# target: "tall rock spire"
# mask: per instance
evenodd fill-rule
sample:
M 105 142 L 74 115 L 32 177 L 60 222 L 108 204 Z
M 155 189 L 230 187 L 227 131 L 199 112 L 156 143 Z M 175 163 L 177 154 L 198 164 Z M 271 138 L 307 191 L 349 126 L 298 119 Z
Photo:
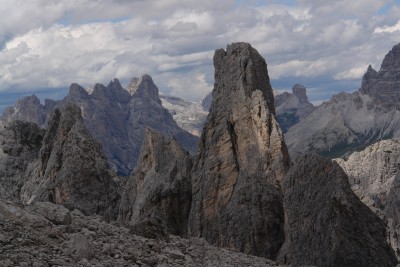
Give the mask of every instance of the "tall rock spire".
M 199 148 L 199 155 L 195 164 L 193 174 L 193 202 L 189 222 L 189 231 L 192 236 L 202 237 L 214 244 L 227 247 L 247 253 L 274 258 L 284 240 L 283 229 L 283 219 L 282 196 L 280 192 L 280 183 L 289 166 L 289 158 L 282 134 L 275 117 L 273 92 L 270 85 L 266 62 L 249 43 L 234 43 L 225 50 L 219 49 L 214 54 L 215 80 L 212 103 L 209 116 L 203 130 Z

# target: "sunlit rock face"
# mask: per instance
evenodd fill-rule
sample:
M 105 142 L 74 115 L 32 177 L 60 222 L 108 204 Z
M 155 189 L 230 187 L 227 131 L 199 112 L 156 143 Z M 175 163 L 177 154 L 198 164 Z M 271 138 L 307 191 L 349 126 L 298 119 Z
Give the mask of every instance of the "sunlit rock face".
M 214 54 L 215 84 L 213 92 L 213 100 L 208 118 L 201 137 L 198 156 L 195 163 L 193 173 L 193 194 L 192 207 L 189 219 L 189 235 L 204 238 L 211 243 L 247 253 L 274 258 L 284 240 L 282 196 L 280 192 L 280 184 L 289 166 L 289 159 L 282 133 L 275 118 L 274 99 L 269 80 L 266 63 L 256 50 L 246 43 L 234 43 L 225 49 L 218 49 Z

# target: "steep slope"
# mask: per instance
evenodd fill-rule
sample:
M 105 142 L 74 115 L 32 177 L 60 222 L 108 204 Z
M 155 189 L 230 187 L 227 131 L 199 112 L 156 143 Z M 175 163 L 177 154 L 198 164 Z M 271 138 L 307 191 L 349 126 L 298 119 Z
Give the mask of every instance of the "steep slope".
M 364 203 L 380 217 L 386 222 L 388 230 L 388 234 L 387 238 L 389 243 L 395 251 L 398 258 L 400 258 L 400 242 L 399 238 L 400 234 L 400 220 L 396 214 L 398 209 L 398 201 L 396 196 L 400 182 L 399 170 L 400 164 L 400 141 L 397 139 L 390 139 L 381 141 L 369 146 L 362 151 L 353 153 L 346 159 L 334 159 L 347 174 L 352 188 L 359 198 Z
M 18 200 L 20 191 L 24 181 L 23 176 L 29 163 L 35 161 L 39 153 L 44 135 L 44 131 L 42 130 L 35 124 L 27 122 L 16 121 L 3 128 L 0 128 L 0 199 Z
M 140 159 L 132 175 L 125 186 L 123 191 L 119 208 L 119 219 L 130 221 L 131 224 L 136 224 L 146 220 L 159 219 L 166 225 L 169 233 L 182 236 L 186 235 L 187 230 L 187 222 L 191 205 L 191 180 L 190 173 L 192 166 L 192 161 L 190 155 L 182 149 L 174 139 L 167 138 L 158 133 L 148 130 L 143 143 Z
M 116 205 L 119 197 L 117 189 L 116 177 L 110 170 L 107 162 L 101 151 L 101 145 L 94 140 L 84 125 L 79 107 L 68 103 L 62 111 L 56 109 L 50 118 L 38 159 L 29 165 L 25 174 L 25 182 L 21 190 L 21 201 L 27 205 L 37 201 L 50 201 L 57 204 L 61 204 L 71 209 L 77 208 L 86 214 L 102 214 L 106 219 L 115 218 Z
M 173 117 L 176 122 L 177 122 L 178 126 L 192 134 L 196 136 L 200 136 L 204 124 L 206 120 L 208 114 L 199 103 L 196 103 L 180 98 L 161 94 L 160 97 L 162 104 L 170 113 Z
M 150 128 L 170 137 L 174 136 L 185 149 L 194 154 L 197 150 L 198 138 L 181 129 L 168 111 L 162 106 L 157 87 L 149 75 L 145 75 L 140 79 L 134 79 L 134 84 L 130 86 L 129 92 L 122 87 L 119 81 L 115 79 L 106 86 L 97 83 L 90 94 L 78 84 L 72 84 L 68 95 L 62 100 L 57 102 L 48 100 L 43 106 L 36 97 L 29 97 L 18 101 L 16 106 L 10 108 L 2 115 L 2 121 L 6 124 L 16 119 L 32 121 L 42 126 L 46 126 L 49 113 L 56 107 L 61 107 L 68 103 L 72 102 L 80 107 L 85 124 L 90 132 L 102 145 L 105 155 L 114 171 L 123 176 L 129 176 L 135 166 L 140 154 L 140 149 L 144 136 L 146 128 Z M 28 110 L 35 111 L 32 116 Z
M 351 190 L 347 176 L 337 164 L 328 159 L 315 155 L 307 155 L 296 159 L 294 164 L 286 176 L 283 184 L 285 217 L 285 243 L 279 253 L 278 261 L 282 263 L 297 266 L 303 265 L 352 267 L 359 266 L 396 266 L 397 261 L 393 251 L 387 243 L 384 222 L 364 205 Z
M 299 84 L 295 84 L 292 89 L 292 93 L 285 92 L 281 94 L 275 96 L 275 107 L 277 116 L 277 120 L 281 128 L 284 133 L 290 128 L 301 120 L 308 116 L 314 109 L 314 107 L 308 100 L 305 87 Z
M 132 234 L 128 228 L 105 222 L 94 216 L 84 216 L 77 210 L 70 212 L 61 206 L 48 203 L 39 203 L 41 208 L 39 210 L 34 207 L 24 207 L 15 203 L 7 202 L 0 200 L 0 216 L 1 220 L 0 237 L 0 266 L 69 266 L 73 267 L 80 266 L 184 266 L 188 267 L 209 266 L 243 266 L 266 267 L 279 266 L 264 258 L 259 258 L 214 247 L 199 239 L 182 239 L 173 235 L 168 242 L 140 237 Z M 54 216 L 66 220 L 53 220 Z
M 215 80 L 211 109 L 201 137 L 199 152 L 193 171 L 193 197 L 189 223 L 189 235 L 204 238 L 210 243 L 251 254 L 274 258 L 284 240 L 282 225 L 283 220 L 282 196 L 279 190 L 279 185 L 289 165 L 289 159 L 282 134 L 275 119 L 274 108 L 274 100 L 269 80 L 266 63 L 256 50 L 246 43 L 233 43 L 225 49 L 218 49 L 214 54 Z
M 330 101 L 325 102 L 314 110 L 309 116 L 291 128 L 285 135 L 285 139 L 291 153 L 310 151 L 315 151 L 322 155 L 332 157 L 338 157 L 350 151 L 361 149 L 379 140 L 395 137 L 400 137 L 400 111 L 397 102 L 397 95 L 400 95 L 399 87 L 400 79 L 399 74 L 400 56 L 400 44 L 397 44 L 386 56 L 378 73 L 369 66 L 367 71 L 363 78 L 362 86 L 360 90 L 351 94 L 347 93 L 342 93 L 333 97 Z

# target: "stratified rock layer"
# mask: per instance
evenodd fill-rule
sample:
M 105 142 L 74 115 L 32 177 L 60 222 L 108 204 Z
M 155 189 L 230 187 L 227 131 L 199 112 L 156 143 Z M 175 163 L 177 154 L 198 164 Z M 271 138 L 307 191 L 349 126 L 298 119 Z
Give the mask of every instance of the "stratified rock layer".
M 91 136 L 83 123 L 80 107 L 68 103 L 61 113 L 57 108 L 50 118 L 38 159 L 28 166 L 25 176 L 26 181 L 21 190 L 21 202 L 28 204 L 38 201 L 49 201 L 57 204 L 61 204 L 71 209 L 77 208 L 86 214 L 100 214 L 109 219 L 116 217 L 116 206 L 118 198 L 116 181 L 102 152 L 101 147 Z
M 285 236 L 285 243 L 279 253 L 278 261 L 293 266 L 309 265 L 322 266 L 396 266 L 397 261 L 393 251 L 386 241 L 385 225 L 382 220 L 360 201 L 350 188 L 347 176 L 341 168 L 334 162 L 316 155 L 308 155 L 298 158 L 286 176 L 284 182 Z
M 167 231 L 171 234 L 185 236 L 187 231 L 187 222 L 191 205 L 191 182 L 190 173 L 192 166 L 192 161 L 190 155 L 182 149 L 175 139 L 165 137 L 158 133 L 148 130 L 143 145 L 140 159 L 130 179 L 125 186 L 122 196 L 119 211 L 119 219 L 130 221 L 133 225 L 149 219 L 161 220 L 167 227 Z
M 213 92 L 213 100 L 209 115 L 202 134 L 199 149 L 199 155 L 194 166 L 193 177 L 193 198 L 189 224 L 190 235 L 204 238 L 211 243 L 251 254 L 274 258 L 284 240 L 282 225 L 283 220 L 282 196 L 279 190 L 279 185 L 289 165 L 289 160 L 282 134 L 275 119 L 274 110 L 274 100 L 265 61 L 254 48 L 245 43 L 235 43 L 228 46 L 227 50 L 219 49 L 214 54 L 215 84 Z
M 3 128 L 0 128 L 0 198 L 3 199 L 18 200 L 19 196 L 20 190 L 24 182 L 23 176 L 29 163 L 35 161 L 39 153 L 44 135 L 44 131 L 42 130 L 35 124 L 27 122 L 16 121 Z

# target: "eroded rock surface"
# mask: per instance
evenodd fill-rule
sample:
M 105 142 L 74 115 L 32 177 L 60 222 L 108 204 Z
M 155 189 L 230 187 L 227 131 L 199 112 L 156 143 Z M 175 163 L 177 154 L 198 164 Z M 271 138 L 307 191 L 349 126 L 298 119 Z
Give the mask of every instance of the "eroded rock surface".
M 0 199 L 18 200 L 19 198 L 20 190 L 24 182 L 23 176 L 29 163 L 35 161 L 39 153 L 44 135 L 44 131 L 42 130 L 35 124 L 27 122 L 15 121 L 0 129 Z
M 286 176 L 283 184 L 284 194 L 285 222 L 285 243 L 280 250 L 278 261 L 285 264 L 291 264 L 295 266 L 307 265 L 326 266 L 396 266 L 397 260 L 393 251 L 386 241 L 386 231 L 384 222 L 366 206 L 361 202 L 351 189 L 346 174 L 336 163 L 316 155 L 306 155 L 296 159 L 294 164 Z
M 245 43 L 235 43 L 228 46 L 227 50 L 219 49 L 214 54 L 215 84 L 210 112 L 202 134 L 199 149 L 199 155 L 194 166 L 193 177 L 193 198 L 189 224 L 190 236 L 202 237 L 213 244 L 256 255 L 274 258 L 284 240 L 282 196 L 279 190 L 279 185 L 289 165 L 289 159 L 282 134 L 275 119 L 274 108 L 274 100 L 265 61 L 254 48 Z
M 398 215 L 399 204 L 397 195 L 400 182 L 399 170 L 400 168 L 400 141 L 397 139 L 389 139 L 380 141 L 367 147 L 363 150 L 359 152 L 354 152 L 346 159 L 334 159 L 341 166 L 348 176 L 352 188 L 359 198 L 364 203 L 382 219 L 387 223 L 387 238 L 389 243 L 395 251 L 398 258 L 400 258 L 400 221 Z
M 260 266 L 268 267 L 277 265 L 269 260 L 230 251 L 211 246 L 201 239 L 182 239 L 172 235 L 168 241 L 144 238 L 131 234 L 129 228 L 107 223 L 94 216 L 85 216 L 77 210 L 72 211 L 70 224 L 55 224 L 29 207 L 24 207 L 15 203 L 0 200 L 0 266 L 115 266 Z M 63 213 L 63 207 L 49 203 L 40 203 L 44 207 L 49 207 L 51 211 L 44 211 L 45 215 L 52 212 Z
M 115 174 L 111 171 L 101 149 L 101 145 L 94 140 L 84 125 L 81 115 L 81 109 L 75 105 L 69 104 L 61 111 L 56 109 L 50 118 L 38 159 L 29 165 L 25 174 L 25 182 L 21 190 L 21 199 L 23 203 L 30 204 L 37 201 L 49 201 L 57 204 L 61 204 L 71 209 L 78 208 L 86 214 L 100 214 L 108 218 L 115 218 L 118 198 L 117 186 Z
M 166 227 L 168 232 L 175 235 L 185 236 L 187 232 L 187 222 L 191 205 L 192 192 L 191 183 L 191 176 L 192 160 L 189 154 L 181 148 L 175 139 L 165 137 L 148 129 L 146 135 L 143 145 L 140 159 L 136 168 L 124 188 L 119 209 L 119 219 L 128 221 L 132 224 L 138 224 L 153 219 L 156 221 L 161 220 Z

